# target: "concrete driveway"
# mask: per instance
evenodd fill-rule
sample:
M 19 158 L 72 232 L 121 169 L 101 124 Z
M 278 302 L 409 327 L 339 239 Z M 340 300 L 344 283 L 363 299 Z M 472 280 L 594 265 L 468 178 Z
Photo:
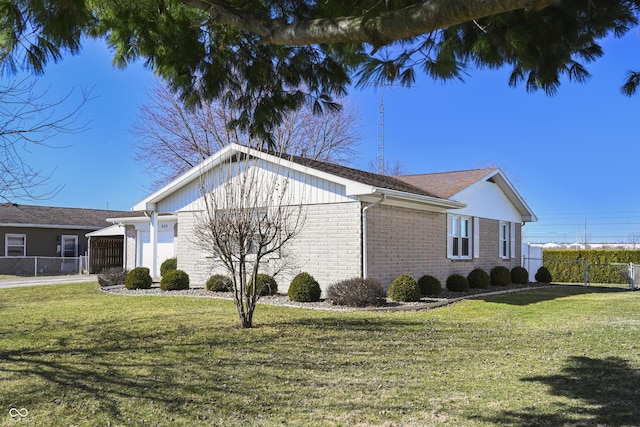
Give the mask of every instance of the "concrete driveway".
M 18 278 L 0 279 L 0 289 L 7 288 L 30 286 L 50 285 L 74 283 L 87 282 L 97 282 L 97 275 L 90 275 L 85 274 L 81 275 L 55 276 L 22 277 Z

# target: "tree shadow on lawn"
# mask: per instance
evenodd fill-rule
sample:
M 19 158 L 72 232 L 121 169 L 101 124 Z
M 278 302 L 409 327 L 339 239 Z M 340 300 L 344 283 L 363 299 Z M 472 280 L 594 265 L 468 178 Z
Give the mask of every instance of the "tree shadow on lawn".
M 530 407 L 521 412 L 507 411 L 493 417 L 482 418 L 483 420 L 498 424 L 505 424 L 519 426 L 584 426 L 588 425 L 625 426 L 640 426 L 640 371 L 632 367 L 627 360 L 617 357 L 600 359 L 578 356 L 568 358 L 565 366 L 560 374 L 527 378 L 523 378 L 522 381 L 546 384 L 549 388 L 551 395 L 571 399 L 570 403 L 565 404 L 551 414 L 546 408 Z
M 475 297 L 474 299 L 482 300 L 488 302 L 522 306 L 578 295 L 598 293 L 609 293 L 628 292 L 628 289 L 608 287 L 573 285 L 559 285 L 550 287 L 525 289 L 525 290 L 498 295 L 488 295 Z
M 337 326 L 341 329 L 351 330 L 364 337 L 368 331 L 397 327 L 398 323 L 363 319 L 348 320 L 324 318 L 315 323 L 312 319 L 274 324 L 277 330 L 256 334 L 249 330 L 238 330 L 233 326 L 224 326 L 225 333 L 180 340 L 191 332 L 176 327 L 175 339 L 167 341 L 164 330 L 138 332 L 135 327 L 113 324 L 108 321 L 93 323 L 89 326 L 74 322 L 55 323 L 61 330 L 52 332 L 47 343 L 35 344 L 12 350 L 0 350 L 0 376 L 8 381 L 17 380 L 17 387 L 3 389 L 0 384 L 0 407 L 28 407 L 31 420 L 47 412 L 58 410 L 84 419 L 74 420 L 79 424 L 100 416 L 118 424 L 130 424 L 138 413 L 132 406 L 143 408 L 140 413 L 163 420 L 168 416 L 191 420 L 215 420 L 233 413 L 256 417 L 271 407 L 280 406 L 286 409 L 291 404 L 273 400 L 270 381 L 262 379 L 248 388 L 246 376 L 238 378 L 239 369 L 269 377 L 274 381 L 291 380 L 291 390 L 304 381 L 306 370 L 321 372 L 326 368 L 315 360 L 306 360 L 295 354 L 276 361 L 271 360 L 273 342 L 279 326 L 289 327 L 293 324 L 330 330 Z M 368 403 L 344 402 L 345 410 L 409 410 L 401 404 L 367 408 Z M 81 330 L 85 339 L 78 343 L 78 337 L 67 339 L 65 330 Z M 278 365 L 276 370 L 263 369 L 267 360 Z M 289 378 L 285 374 L 292 370 L 298 371 L 297 377 Z M 226 349 L 221 353 L 216 353 L 216 349 Z M 408 322 L 417 327 L 420 323 Z M 325 390 L 333 385 L 325 384 Z
M 87 402 L 95 401 L 94 414 L 98 413 L 117 423 L 129 423 L 132 415 L 129 409 L 123 410 L 122 401 L 126 400 L 140 406 L 155 405 L 162 414 L 176 414 L 195 420 L 201 416 L 201 408 L 210 402 L 210 394 L 226 393 L 216 371 L 191 370 L 192 365 L 201 361 L 189 357 L 198 354 L 204 343 L 168 343 L 160 330 L 153 334 L 142 334 L 115 327 L 109 328 L 107 322 L 100 327 L 88 328 L 76 324 L 86 335 L 92 335 L 90 341 L 75 345 L 64 337 L 53 337 L 55 344 L 34 345 L 14 350 L 0 350 L 0 375 L 7 380 L 18 379 L 18 386 L 4 391 L 0 385 L 0 408 L 17 406 L 28 408 L 32 419 L 37 416 L 39 409 L 52 403 L 56 406 L 68 407 L 65 411 L 92 418 L 84 408 Z M 171 347 L 170 358 L 156 356 L 167 354 L 167 347 Z M 193 396 L 200 396 L 202 400 L 195 402 Z M 217 344 L 213 339 L 208 346 Z M 181 358 L 183 351 L 187 357 Z

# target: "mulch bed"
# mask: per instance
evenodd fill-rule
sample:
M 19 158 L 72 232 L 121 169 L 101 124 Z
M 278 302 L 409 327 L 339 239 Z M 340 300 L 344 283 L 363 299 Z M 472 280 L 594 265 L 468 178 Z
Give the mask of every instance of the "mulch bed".
M 471 289 L 466 292 L 451 292 L 445 289 L 436 297 L 424 297 L 418 302 L 397 302 L 388 300 L 386 305 L 379 307 L 369 307 L 359 308 L 334 305 L 328 300 L 323 300 L 316 302 L 301 302 L 291 301 L 287 295 L 281 294 L 260 297 L 259 303 L 273 305 L 312 309 L 340 311 L 413 311 L 431 309 L 448 305 L 466 299 L 516 292 L 525 290 L 557 286 L 544 283 L 530 283 L 526 285 L 492 286 L 486 289 Z M 101 287 L 103 291 L 119 295 L 136 296 L 184 296 L 227 299 L 232 299 L 232 295 L 228 292 L 212 292 L 202 288 L 195 288 L 179 291 L 162 291 L 157 285 L 149 289 L 128 290 L 122 286 L 115 287 Z

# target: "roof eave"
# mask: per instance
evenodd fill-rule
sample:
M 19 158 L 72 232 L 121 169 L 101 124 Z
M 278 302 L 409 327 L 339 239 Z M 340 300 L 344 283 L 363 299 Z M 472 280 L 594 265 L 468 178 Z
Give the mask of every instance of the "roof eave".
M 122 224 L 150 223 L 150 218 L 146 216 L 138 216 L 136 217 L 121 217 L 107 218 L 107 221 L 115 225 Z M 178 219 L 177 215 L 169 214 L 171 215 L 162 215 L 158 216 L 158 222 L 166 222 L 175 221 Z
M 520 195 L 502 171 L 498 168 L 497 168 L 461 191 L 455 194 L 452 198 L 460 197 L 480 183 L 493 179 L 493 181 L 501 190 L 521 215 L 523 222 L 537 222 L 537 217 L 525 201 Z
M 236 144 L 229 144 L 196 166 L 195 166 L 152 194 L 135 204 L 132 208 L 133 211 L 151 211 L 156 210 L 156 204 L 169 195 L 178 190 L 210 170 L 222 161 L 232 155 L 234 151 L 240 151 L 241 146 Z
M 388 196 L 408 201 L 422 203 L 445 209 L 460 209 L 466 207 L 467 205 L 463 203 L 451 200 L 417 194 L 382 188 L 372 187 L 370 194 L 384 194 Z

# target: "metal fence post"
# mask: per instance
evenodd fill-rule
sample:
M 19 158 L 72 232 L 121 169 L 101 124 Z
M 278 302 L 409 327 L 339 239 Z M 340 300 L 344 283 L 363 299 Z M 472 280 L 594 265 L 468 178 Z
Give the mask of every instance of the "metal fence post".
M 37 267 L 38 260 L 38 256 L 34 257 L 34 277 L 37 277 L 38 271 L 38 265 Z
M 583 262 L 584 262 L 584 280 L 585 286 L 589 286 L 590 285 L 589 280 L 589 265 L 588 260 L 585 259 Z

